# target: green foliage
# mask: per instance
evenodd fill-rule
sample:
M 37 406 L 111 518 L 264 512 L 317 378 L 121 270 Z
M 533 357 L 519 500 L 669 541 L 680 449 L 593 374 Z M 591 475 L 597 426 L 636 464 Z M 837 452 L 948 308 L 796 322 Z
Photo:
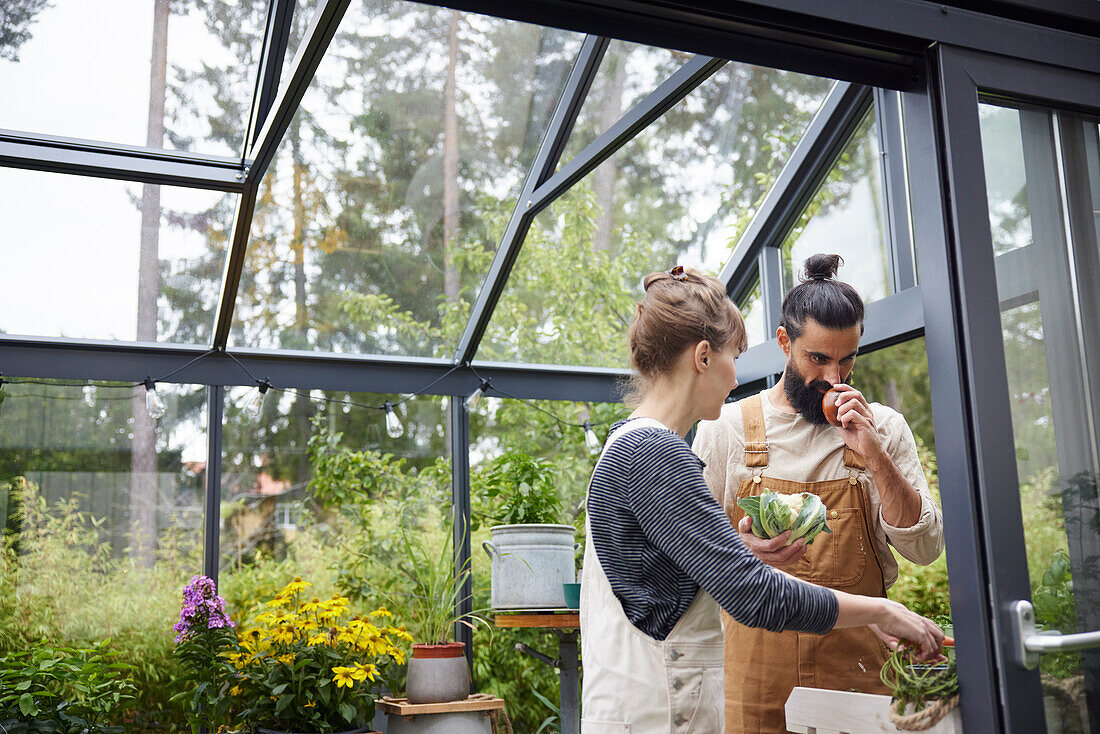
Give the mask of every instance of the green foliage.
M 135 701 L 135 688 L 126 675 L 132 667 L 115 661 L 116 656 L 108 651 L 109 640 L 102 640 L 87 648 L 38 646 L 32 651 L 7 654 L 0 658 L 0 728 L 7 732 L 63 734 L 108 734 L 122 731 L 122 727 L 110 725 L 112 721 Z
M 1060 631 L 1064 633 L 1076 631 L 1078 626 L 1077 608 L 1074 591 L 1071 560 L 1065 551 L 1059 550 L 1054 553 L 1051 563 L 1042 573 L 1040 582 L 1032 591 L 1032 603 L 1034 608 L 1036 625 L 1039 629 Z M 1081 652 L 1076 652 L 1044 653 L 1040 659 L 1040 671 L 1060 680 L 1081 673 Z
M 562 502 L 554 483 L 554 466 L 548 462 L 537 459 L 525 453 L 513 451 L 502 455 L 492 460 L 471 479 L 472 484 L 476 481 L 479 491 L 479 496 L 490 508 L 488 518 L 500 524 L 560 523 L 562 518 Z
M 200 727 L 207 727 L 208 731 L 217 731 L 218 723 L 227 722 L 232 700 L 229 693 L 234 671 L 228 656 L 238 650 L 236 631 L 228 628 L 199 630 L 187 636 L 176 645 L 174 654 L 180 665 L 180 675 L 172 683 L 181 690 L 170 699 L 183 704 L 187 713 L 187 720 L 193 734 L 198 734 Z

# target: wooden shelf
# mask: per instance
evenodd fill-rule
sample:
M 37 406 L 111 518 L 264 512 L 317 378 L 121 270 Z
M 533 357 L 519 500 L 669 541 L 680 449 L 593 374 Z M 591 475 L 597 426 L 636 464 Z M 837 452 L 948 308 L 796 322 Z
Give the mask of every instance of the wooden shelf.
M 510 612 L 496 611 L 494 625 L 501 628 L 538 628 L 561 629 L 574 629 L 579 627 L 579 611 L 563 610 L 530 610 L 521 612 Z
M 472 712 L 502 709 L 506 706 L 504 700 L 487 694 L 480 693 L 471 695 L 467 699 L 459 701 L 419 704 L 411 704 L 404 698 L 395 698 L 385 697 L 376 701 L 377 708 L 386 714 L 408 716 L 462 712 Z

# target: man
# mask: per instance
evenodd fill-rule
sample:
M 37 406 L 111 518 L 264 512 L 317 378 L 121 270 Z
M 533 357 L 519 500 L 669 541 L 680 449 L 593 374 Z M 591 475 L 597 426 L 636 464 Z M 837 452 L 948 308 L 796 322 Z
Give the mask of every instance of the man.
M 910 430 L 899 412 L 868 400 L 848 383 L 863 331 L 864 303 L 853 287 L 834 278 L 841 259 L 835 255 L 814 255 L 805 262 L 805 278 L 785 296 L 777 339 L 787 359 L 783 375 L 776 386 L 724 408 L 719 420 L 700 423 L 693 449 L 706 464 L 706 481 L 747 545 L 761 560 L 803 579 L 853 593 L 882 597 L 897 578 L 897 564 L 889 546 L 914 563 L 931 564 L 943 550 L 942 515 L 931 497 Z M 726 709 L 726 734 L 787 731 L 782 707 L 795 686 L 883 693 L 879 672 L 888 651 L 868 627 L 834 631 L 822 636 L 796 632 L 775 633 L 747 628 L 724 616 Z M 766 490 L 783 493 L 812 492 L 819 495 L 827 508 L 827 523 L 833 534 L 822 533 L 808 546 L 802 538 L 786 546 L 789 532 L 765 541 L 752 534 L 752 522 L 736 504 L 740 497 L 757 495 Z M 828 424 L 821 404 L 825 391 L 836 387 L 839 427 Z

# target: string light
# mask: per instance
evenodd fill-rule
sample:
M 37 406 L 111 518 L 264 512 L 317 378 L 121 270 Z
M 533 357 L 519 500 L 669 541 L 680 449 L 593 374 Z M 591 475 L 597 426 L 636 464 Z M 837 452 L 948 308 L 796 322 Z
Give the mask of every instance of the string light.
M 490 379 L 480 378 L 480 383 L 478 388 L 465 399 L 465 403 L 467 410 L 473 410 L 480 402 L 484 395 L 485 391 L 492 387 Z
M 583 425 L 585 436 L 585 444 L 590 454 L 595 455 L 599 454 L 602 449 L 602 445 L 597 435 L 594 430 L 591 422 L 586 420 Z
M 166 406 L 161 396 L 157 393 L 154 380 L 150 377 L 146 377 L 143 382 L 146 390 L 145 400 L 147 413 L 154 420 L 161 418 L 166 412 Z
M 384 404 L 386 428 L 387 435 L 392 438 L 398 438 L 402 436 L 404 432 L 403 426 L 394 409 L 394 403 L 386 401 Z
M 262 414 L 267 392 L 271 386 L 270 381 L 266 378 L 258 381 L 256 392 L 250 395 L 242 407 L 242 412 L 248 417 L 254 420 L 258 420 Z

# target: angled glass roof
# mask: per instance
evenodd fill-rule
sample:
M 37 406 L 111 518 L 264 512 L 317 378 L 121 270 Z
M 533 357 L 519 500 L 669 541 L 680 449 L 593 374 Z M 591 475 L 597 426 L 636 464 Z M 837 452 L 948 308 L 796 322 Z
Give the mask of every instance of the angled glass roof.
M 411 356 L 450 356 L 488 267 L 581 43 L 581 35 L 413 3 L 376 1 L 353 5 L 346 14 L 260 187 L 229 345 Z
M 717 275 L 772 180 L 831 87 L 831 81 L 736 63 L 726 64 L 680 102 L 536 217 L 477 356 L 485 360 L 611 367 L 628 364 L 625 334 L 634 303 L 642 296 L 642 277 L 677 262 Z M 607 333 L 603 325 L 609 320 L 619 325 L 618 333 Z
M 266 3 L 220 3 L 207 14 L 190 4 L 172 3 L 166 17 L 155 17 L 155 3 L 139 0 L 98 0 L 94 2 L 62 2 L 46 4 L 26 26 L 28 37 L 18 48 L 0 49 L 0 88 L 6 101 L 0 108 L 0 129 L 217 155 L 240 156 L 253 95 L 266 16 Z M 151 88 L 159 86 L 164 96 L 165 132 L 161 137 L 149 127 Z M 160 85 L 152 61 L 155 45 L 166 53 Z

